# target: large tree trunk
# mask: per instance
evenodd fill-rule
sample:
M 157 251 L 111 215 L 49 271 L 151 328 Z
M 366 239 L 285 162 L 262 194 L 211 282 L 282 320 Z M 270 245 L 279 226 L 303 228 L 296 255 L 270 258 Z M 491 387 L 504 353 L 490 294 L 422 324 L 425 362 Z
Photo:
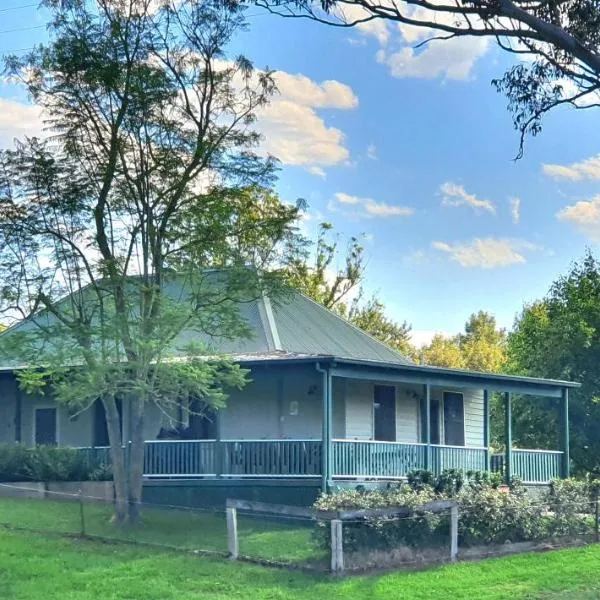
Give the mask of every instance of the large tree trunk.
M 141 397 L 131 398 L 131 440 L 129 462 L 129 476 L 128 481 L 129 485 L 128 494 L 128 518 L 129 522 L 134 523 L 139 519 L 141 507 L 143 486 L 144 448 L 145 444 L 144 433 L 144 398 Z
M 121 427 L 121 421 L 114 397 L 102 397 L 106 418 L 107 428 L 110 446 L 110 453 L 114 486 L 115 488 L 115 512 L 114 519 L 118 524 L 122 524 L 127 521 L 128 513 L 127 507 L 128 503 L 128 477 L 125 456 L 125 449 L 127 445 L 123 443 L 123 437 Z

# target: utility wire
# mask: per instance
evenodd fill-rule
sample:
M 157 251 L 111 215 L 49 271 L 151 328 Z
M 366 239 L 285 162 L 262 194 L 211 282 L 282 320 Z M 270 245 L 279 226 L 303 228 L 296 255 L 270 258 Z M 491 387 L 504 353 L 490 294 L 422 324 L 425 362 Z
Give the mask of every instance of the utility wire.
M 8 8 L 0 9 L 0 13 L 3 13 L 18 10 L 34 7 L 38 6 L 37 2 L 25 5 Z
M 34 26 L 22 28 L 18 28 L 5 30 L 1 30 L 0 33 L 1 34 L 27 31 L 40 29 L 46 27 L 46 25 L 37 25 L 39 26 Z

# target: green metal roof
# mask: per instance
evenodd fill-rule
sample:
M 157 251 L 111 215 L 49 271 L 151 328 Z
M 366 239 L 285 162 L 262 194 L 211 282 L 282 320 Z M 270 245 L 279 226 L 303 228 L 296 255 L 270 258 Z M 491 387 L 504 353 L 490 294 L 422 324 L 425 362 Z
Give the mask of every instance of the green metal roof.
M 332 312 L 298 292 L 292 292 L 276 302 L 266 297 L 239 303 L 239 311 L 251 331 L 251 337 L 234 340 L 209 336 L 196 330 L 183 330 L 173 341 L 170 354 L 174 357 L 182 354 L 182 348 L 192 340 L 205 344 L 210 351 L 238 356 L 285 355 L 333 355 L 345 358 L 407 365 L 412 364 L 410 360 L 362 331 Z M 189 301 L 185 288 L 176 278 L 165 287 L 165 294 L 179 302 Z M 1 336 L 9 336 L 12 332 L 33 330 L 37 327 L 31 320 L 23 320 L 5 331 Z M 47 313 L 38 315 L 36 319 L 47 325 L 54 323 L 56 317 Z M 23 367 L 15 361 L 0 362 L 0 370 Z M 44 352 L 52 351 L 46 346 Z

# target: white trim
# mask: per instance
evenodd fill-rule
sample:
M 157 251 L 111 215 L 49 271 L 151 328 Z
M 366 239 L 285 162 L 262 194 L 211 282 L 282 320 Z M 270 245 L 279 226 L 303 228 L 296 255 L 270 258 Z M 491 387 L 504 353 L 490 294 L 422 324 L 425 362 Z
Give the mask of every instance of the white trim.
M 31 427 L 32 433 L 32 445 L 35 446 L 37 445 L 36 439 L 37 435 L 36 418 L 36 411 L 39 410 L 50 409 L 55 410 L 55 431 L 56 445 L 60 447 L 60 421 L 59 406 L 55 403 L 49 403 L 39 402 L 32 405 L 32 423 Z

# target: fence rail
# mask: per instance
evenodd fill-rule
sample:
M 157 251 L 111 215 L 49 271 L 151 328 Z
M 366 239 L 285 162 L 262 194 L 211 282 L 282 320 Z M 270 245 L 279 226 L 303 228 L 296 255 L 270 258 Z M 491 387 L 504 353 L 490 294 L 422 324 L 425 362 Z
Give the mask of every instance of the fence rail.
M 423 468 L 425 464 L 427 447 L 423 444 L 414 444 L 394 442 L 390 443 L 380 442 L 340 440 L 333 440 L 333 458 L 332 473 L 333 477 L 345 478 L 360 477 L 403 478 L 412 470 Z
M 317 477 L 322 474 L 322 440 L 294 439 L 276 440 L 155 440 L 146 442 L 144 457 L 144 476 L 149 477 L 212 477 L 216 476 L 273 478 L 282 477 Z M 332 441 L 332 477 L 339 479 L 365 478 L 380 479 L 403 479 L 411 470 L 428 468 L 437 474 L 447 469 L 470 471 L 486 471 L 487 450 L 480 447 L 462 447 L 411 443 L 337 439 Z M 512 453 L 512 473 L 528 483 L 545 483 L 561 475 L 562 452 L 552 451 L 515 449 Z M 91 464 L 105 466 L 110 464 L 109 448 L 105 447 L 79 448 Z M 491 470 L 501 472 L 504 468 L 504 455 L 492 455 Z
M 474 448 L 434 445 L 431 447 L 432 457 L 432 470 L 435 474 L 439 474 L 443 471 L 449 469 L 454 469 L 466 471 L 486 471 L 486 448 Z
M 223 475 L 233 476 L 292 477 L 314 477 L 320 475 L 322 467 L 322 445 L 320 440 L 258 440 L 254 441 L 241 440 L 237 441 L 221 441 L 223 465 L 221 471 Z
M 554 479 L 561 477 L 562 451 L 538 450 L 513 449 L 511 453 L 512 460 L 511 469 L 511 475 L 515 476 L 527 483 L 547 483 Z M 491 465 L 492 471 L 502 472 L 505 467 L 505 458 L 503 454 L 496 454 L 492 456 Z

